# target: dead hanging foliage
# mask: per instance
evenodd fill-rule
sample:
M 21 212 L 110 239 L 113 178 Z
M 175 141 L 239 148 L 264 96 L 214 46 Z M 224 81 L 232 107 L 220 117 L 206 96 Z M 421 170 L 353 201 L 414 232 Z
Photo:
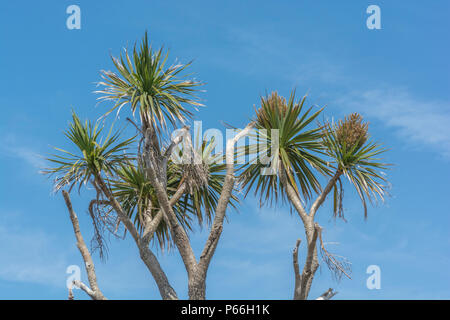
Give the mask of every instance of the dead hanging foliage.
M 98 251 L 100 257 L 103 262 L 108 258 L 108 249 L 107 240 L 104 234 L 112 235 L 117 238 L 124 238 L 125 234 L 125 230 L 121 236 L 120 224 L 120 220 L 116 213 L 111 206 L 111 204 L 108 200 L 104 200 L 101 196 L 98 188 L 97 190 L 97 195 L 96 199 L 91 200 L 88 207 L 88 213 L 91 219 L 94 229 L 94 233 L 90 243 L 92 253 L 93 252 Z M 95 183 L 93 183 L 94 187 Z
M 335 279 L 338 281 L 341 280 L 344 275 L 351 280 L 351 263 L 344 257 L 333 254 L 328 251 L 325 247 L 322 237 L 322 228 L 318 226 L 318 231 L 319 245 L 322 258 L 325 263 Z
M 333 217 L 334 219 L 339 218 L 346 222 L 347 222 L 344 215 L 343 201 L 344 195 L 344 189 L 343 187 L 341 178 L 339 177 L 336 181 L 335 185 L 333 187 Z
M 194 191 L 198 190 L 203 187 L 208 185 L 208 177 L 209 173 L 208 170 L 208 166 L 202 163 L 203 164 L 187 164 L 183 165 L 183 178 L 188 188 L 189 193 L 193 193 Z
M 203 150 L 196 150 L 193 145 L 190 134 L 186 133 L 183 139 L 182 148 L 179 148 L 178 153 L 178 158 L 176 162 L 180 164 L 180 168 L 183 177 L 182 180 L 187 185 L 187 189 L 190 194 L 203 187 L 208 186 L 209 174 L 209 167 L 208 163 L 204 161 L 201 152 Z

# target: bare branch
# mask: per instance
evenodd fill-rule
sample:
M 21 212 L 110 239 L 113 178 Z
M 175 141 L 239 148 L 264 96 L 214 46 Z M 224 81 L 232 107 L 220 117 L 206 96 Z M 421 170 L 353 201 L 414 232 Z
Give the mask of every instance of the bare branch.
M 337 294 L 338 292 L 333 290 L 332 288 L 329 288 L 327 291 L 317 298 L 315 299 L 318 300 L 329 300 Z
M 87 290 L 83 289 L 85 291 L 90 295 L 92 299 L 98 300 L 102 300 L 106 299 L 103 295 L 98 286 L 97 281 L 94 264 L 90 253 L 85 243 L 81 233 L 77 216 L 73 209 L 69 194 L 64 190 L 62 190 L 63 196 L 70 215 L 70 217 L 77 242 L 77 246 L 80 252 L 85 263 L 85 266 L 90 286 L 92 290 L 86 287 L 86 288 L 90 290 L 89 294 Z
M 296 245 L 293 251 L 293 260 L 294 272 L 295 276 L 300 275 L 298 260 L 298 252 L 299 246 L 301 242 L 301 239 L 298 239 L 296 243 Z
M 307 248 L 307 255 L 305 260 L 305 264 L 303 268 L 301 279 L 301 285 L 300 283 L 301 290 L 299 290 L 299 299 L 303 300 L 307 299 L 313 278 L 316 271 L 318 267 L 317 256 L 317 250 L 316 245 L 318 234 L 318 225 L 316 222 L 313 226 L 312 223 L 309 219 L 305 227 L 307 238 L 308 245 Z
M 68 289 L 69 294 L 68 295 L 68 300 L 74 300 L 73 290 L 72 289 L 72 285 L 70 285 Z
M 286 172 L 284 167 L 280 161 L 279 175 L 280 181 L 285 188 L 286 189 L 286 193 L 289 199 L 294 206 L 296 210 L 303 222 L 306 227 L 308 216 L 302 204 L 302 202 L 299 195 L 295 189 L 292 186 L 287 178 Z
M 141 129 L 137 126 L 135 122 L 133 121 L 128 117 L 125 119 L 130 122 L 136 129 L 138 132 L 142 134 L 142 133 Z
M 293 259 L 294 273 L 295 279 L 294 296 L 294 300 L 300 300 L 301 298 L 301 289 L 302 291 L 301 285 L 301 281 L 302 277 L 300 273 L 298 259 L 298 251 L 301 241 L 299 238 L 296 243 L 296 245 L 293 251 Z
M 105 300 L 107 298 L 103 299 L 98 299 L 97 294 L 97 293 L 93 291 L 86 285 L 82 282 L 80 281 L 74 280 L 70 289 L 70 292 L 72 292 L 72 289 L 73 285 L 74 285 L 78 287 L 82 290 L 94 300 Z M 73 299 L 73 293 L 72 295 L 72 301 Z
M 138 244 L 141 259 L 145 264 L 151 273 L 156 282 L 162 298 L 165 300 L 176 300 L 178 299 L 177 295 L 175 291 L 170 284 L 167 277 L 153 252 L 147 246 Z
M 164 211 L 160 210 L 158 212 L 151 222 L 147 223 L 145 227 L 142 239 L 142 243 L 148 245 L 152 238 L 161 221 L 163 217 L 163 212 Z M 182 183 L 177 190 L 170 200 L 170 205 L 173 206 L 177 203 L 184 193 L 185 193 L 186 187 L 185 183 Z
M 313 232 L 311 240 L 308 243 L 307 255 L 305 264 L 305 268 L 303 272 L 310 272 L 311 267 L 314 255 L 314 253 L 316 246 L 317 236 L 318 238 L 319 224 L 315 223 L 313 228 Z
M 166 164 L 172 153 L 175 147 L 180 143 L 181 143 L 185 136 L 188 134 L 189 126 L 186 126 L 179 130 L 181 131 L 171 142 L 164 153 L 164 160 Z
M 157 197 L 163 212 L 169 220 L 174 241 L 179 251 L 185 265 L 186 269 L 189 273 L 193 272 L 196 265 L 196 261 L 194 253 L 190 244 L 189 239 L 184 229 L 182 228 L 177 219 L 169 200 L 165 189 L 159 180 L 158 181 L 153 172 L 150 180 L 155 189 Z
M 120 204 L 115 198 L 110 189 L 100 175 L 101 174 L 96 174 L 95 179 L 95 183 L 106 197 L 109 201 L 111 206 L 116 212 L 122 222 L 128 231 L 136 241 L 139 241 L 139 233 L 131 220 L 126 213 L 122 208 Z
M 138 246 L 141 258 L 151 273 L 157 285 L 163 299 L 167 300 L 178 299 L 175 291 L 170 284 L 166 275 L 155 256 L 148 247 L 148 244 L 143 246 L 139 233 L 133 223 L 124 211 L 121 206 L 99 174 L 97 173 L 95 182 L 103 193 L 108 199 L 122 222 L 126 228 L 130 233 Z
M 226 152 L 226 174 L 221 194 L 219 198 L 214 219 L 209 236 L 206 242 L 200 258 L 199 264 L 200 270 L 206 274 L 209 264 L 217 246 L 222 230 L 222 226 L 228 204 L 235 184 L 234 167 L 234 155 L 235 145 L 240 138 L 247 136 L 254 126 L 253 122 L 249 124 L 234 137 L 227 141 Z
M 172 232 L 172 236 L 175 243 L 182 258 L 184 264 L 189 275 L 193 273 L 197 264 L 194 253 L 190 244 L 189 239 L 185 231 L 179 223 L 168 198 L 166 187 L 166 183 L 167 177 L 165 169 L 160 167 L 161 163 L 152 151 L 154 149 L 151 133 L 148 129 L 146 132 L 143 158 L 145 162 L 149 180 L 153 187 L 154 187 L 157 198 L 163 213 L 170 223 L 170 228 Z
M 330 180 L 323 191 L 322 192 L 315 201 L 311 207 L 309 216 L 310 215 L 313 219 L 318 209 L 322 204 L 333 187 L 336 183 L 339 178 L 342 174 L 342 170 L 337 170 L 335 174 Z

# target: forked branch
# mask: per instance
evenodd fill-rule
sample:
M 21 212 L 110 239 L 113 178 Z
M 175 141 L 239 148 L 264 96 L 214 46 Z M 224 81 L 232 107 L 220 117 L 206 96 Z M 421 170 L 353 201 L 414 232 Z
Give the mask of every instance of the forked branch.
M 235 144 L 242 138 L 248 135 L 253 128 L 255 124 L 251 122 L 235 136 L 227 141 L 225 158 L 226 162 L 226 174 L 222 190 L 216 207 L 216 211 L 211 230 L 200 257 L 199 265 L 202 272 L 206 273 L 213 255 L 217 246 L 223 227 L 223 223 L 227 207 L 230 200 L 235 183 L 234 166 Z
M 306 282 L 302 282 L 303 275 L 300 272 L 298 260 L 298 252 L 301 241 L 302 240 L 298 239 L 294 248 L 293 253 L 293 263 L 295 280 L 294 295 L 294 300 L 299 300 L 306 299 L 306 297 L 303 293 L 306 289 Z M 338 293 L 331 288 L 324 293 L 315 300 L 328 300 L 335 296 Z M 304 273 L 304 276 L 307 277 L 307 273 Z
M 90 286 L 90 288 L 84 284 L 79 281 L 73 281 L 75 285 L 80 288 L 84 291 L 94 300 L 104 300 L 106 299 L 101 291 L 98 286 L 95 270 L 94 264 L 90 253 L 85 243 L 81 233 L 77 216 L 73 209 L 69 194 L 63 189 L 62 193 L 67 207 L 70 215 L 70 217 L 77 242 L 77 246 L 80 252 L 85 263 L 85 266 Z M 69 291 L 69 298 L 73 297 L 72 289 L 70 286 Z

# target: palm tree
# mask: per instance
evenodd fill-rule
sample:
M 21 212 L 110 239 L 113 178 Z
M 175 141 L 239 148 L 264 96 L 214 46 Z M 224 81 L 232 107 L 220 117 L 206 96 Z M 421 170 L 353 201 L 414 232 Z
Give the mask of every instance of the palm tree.
M 154 190 L 155 197 L 152 202 L 152 206 L 157 201 L 162 216 L 151 220 L 158 224 L 162 218 L 170 227 L 171 235 L 185 265 L 189 279 L 189 296 L 194 299 L 205 299 L 205 280 L 210 261 L 219 240 L 226 208 L 233 198 L 231 191 L 235 179 L 225 179 L 225 174 L 232 175 L 234 171 L 230 166 L 213 167 L 203 162 L 186 164 L 181 165 L 183 180 L 174 194 L 184 195 L 184 203 L 191 202 L 200 221 L 203 220 L 201 210 L 205 213 L 208 221 L 212 221 L 211 212 L 217 208 L 212 224 L 210 236 L 205 245 L 204 254 L 197 260 L 192 249 L 188 235 L 171 201 L 174 198 L 169 190 L 170 158 L 173 154 L 174 145 L 178 145 L 182 139 L 184 148 L 183 155 L 195 160 L 201 151 L 195 150 L 190 142 L 190 136 L 185 132 L 182 138 L 168 144 L 166 148 L 162 148 L 161 144 L 168 125 L 175 126 L 189 119 L 192 114 L 185 106 L 197 107 L 202 106 L 195 95 L 201 83 L 192 79 L 188 80 L 180 75 L 190 64 L 176 64 L 164 69 L 168 54 L 161 49 L 154 52 L 148 42 L 146 33 L 138 50 L 135 45 L 131 58 L 127 51 L 120 59 L 112 58 L 118 73 L 103 71 L 103 81 L 99 84 L 103 86 L 101 100 L 114 100 L 114 106 L 107 113 L 117 109 L 118 113 L 124 105 L 129 105 L 132 113 L 139 112 L 141 141 L 137 157 L 145 177 Z M 222 171 L 221 175 L 214 174 Z M 147 241 L 145 230 L 144 237 Z M 186 191 L 190 196 L 185 195 Z
M 99 249 L 101 257 L 105 248 L 102 232 L 105 228 L 116 236 L 119 223 L 124 224 L 126 229 L 131 233 L 144 257 L 150 255 L 152 264 L 159 268 L 159 264 L 155 264 L 153 254 L 146 248 L 152 239 L 156 239 L 160 248 L 172 247 L 174 243 L 171 234 L 168 221 L 164 220 L 155 190 L 147 177 L 141 164 L 130 150 L 136 137 L 120 141 L 120 130 L 112 134 L 112 128 L 106 137 L 102 137 L 103 129 L 98 123 L 94 125 L 89 121 L 82 123 L 74 111 L 69 128 L 65 134 L 75 146 L 75 151 L 71 152 L 56 148 L 61 153 L 47 159 L 55 165 L 43 172 L 55 176 L 55 191 L 67 188 L 69 193 L 75 185 L 79 189 L 90 184 L 97 192 L 96 197 L 90 202 L 89 209 L 94 226 L 93 248 Z M 186 192 L 191 184 L 182 164 L 169 159 L 167 175 L 167 193 L 173 203 L 173 208 L 178 222 L 186 232 L 192 230 L 192 222 L 195 217 L 201 226 L 204 218 L 210 224 L 222 190 L 225 177 L 224 173 L 225 165 L 216 161 L 220 154 L 212 155 L 214 141 L 204 141 L 196 148 L 208 173 L 207 184 Z M 175 297 L 174 291 L 167 282 L 162 284 L 163 298 Z M 229 202 L 234 207 L 237 199 L 233 194 Z M 179 148 L 178 156 L 183 157 L 183 148 Z M 112 209 L 118 214 L 115 218 L 112 214 Z
M 44 173 L 55 175 L 55 190 L 59 191 L 67 186 L 69 191 L 78 184 L 79 191 L 82 186 L 89 184 L 96 190 L 96 198 L 91 201 L 89 208 L 94 224 L 95 233 L 94 237 L 102 255 L 103 243 L 99 228 L 99 222 L 104 226 L 122 223 L 136 242 L 143 260 L 156 281 L 163 299 L 173 299 L 177 297 L 175 292 L 158 262 L 156 257 L 143 240 L 132 221 L 116 199 L 110 186 L 110 181 L 117 179 L 120 169 L 137 159 L 129 150 L 130 145 L 135 141 L 135 137 L 123 141 L 119 140 L 120 132 L 111 135 L 111 129 L 103 143 L 101 135 L 103 128 L 88 121 L 83 124 L 75 113 L 72 114 L 73 122 L 69 124 L 69 128 L 65 134 L 76 147 L 76 151 L 71 152 L 56 148 L 63 155 L 55 155 L 47 160 L 56 165 L 44 171 Z M 68 192 L 62 191 L 72 217 L 74 216 Z M 111 216 L 109 209 L 105 215 L 101 215 L 102 207 L 111 207 L 117 215 L 117 219 Z M 85 261 L 89 279 L 92 284 L 96 281 L 91 281 L 92 273 L 89 263 Z M 97 206 L 96 215 L 93 206 Z M 116 230 L 112 230 L 112 234 L 116 234 Z M 90 296 L 96 296 L 91 294 L 87 291 Z
M 99 127 L 99 123 L 93 124 L 89 121 L 82 123 L 76 113 L 72 111 L 72 121 L 69 125 L 69 129 L 65 132 L 65 136 L 71 141 L 80 152 L 77 154 L 58 148 L 54 148 L 62 154 L 46 159 L 56 165 L 44 171 L 45 174 L 56 175 L 55 184 L 55 192 L 67 186 L 70 191 L 74 186 L 78 185 L 78 189 L 92 181 L 100 174 L 104 175 L 106 179 L 115 175 L 118 169 L 133 159 L 133 155 L 128 150 L 130 146 L 134 141 L 134 137 L 121 141 L 119 140 L 121 132 L 117 131 L 112 135 L 112 128 L 102 143 L 102 137 L 103 127 Z
M 337 123 L 325 123 L 324 130 L 323 142 L 327 154 L 332 161 L 330 165 L 336 176 L 345 176 L 356 190 L 360 198 L 364 208 L 364 217 L 367 218 L 367 199 L 371 203 L 376 202 L 378 198 L 383 202 L 387 192 L 387 179 L 384 170 L 388 169 L 389 164 L 383 162 L 381 155 L 387 150 L 381 147 L 381 144 L 370 139 L 368 132 L 368 123 L 363 123 L 363 117 L 357 113 L 353 113 Z M 335 206 L 335 214 L 342 214 L 342 206 L 338 200 Z M 337 199 L 343 199 L 339 194 L 341 189 L 335 188 L 336 196 Z
M 274 92 L 261 98 L 261 107 L 256 110 L 255 130 L 251 136 L 255 143 L 247 147 L 246 153 L 258 155 L 254 160 L 244 167 L 244 171 L 241 175 L 241 179 L 246 188 L 247 193 L 254 188 L 255 195 L 259 195 L 261 203 L 277 201 L 281 196 L 281 200 L 286 200 L 286 185 L 281 180 L 282 175 L 264 174 L 259 173 L 267 171 L 267 165 L 260 159 L 265 156 L 269 158 L 271 172 L 282 171 L 292 187 L 306 199 L 310 198 L 313 192 L 320 192 L 320 185 L 315 175 L 314 170 L 324 173 L 329 173 L 326 163 L 321 157 L 323 150 L 321 139 L 322 135 L 321 128 L 305 129 L 319 116 L 323 109 L 318 110 L 312 114 L 312 107 L 305 111 L 304 107 L 306 97 L 295 103 L 295 92 L 292 93 L 288 101 Z M 276 148 L 271 147 L 276 144 Z
M 212 154 L 215 141 L 203 141 L 194 148 L 191 141 L 189 127 L 183 126 L 181 135 L 170 139 L 166 136 L 168 125 L 175 127 L 189 119 L 192 114 L 185 106 L 201 106 L 195 94 L 200 83 L 194 80 L 188 80 L 180 75 L 189 65 L 178 64 L 165 68 L 168 53 L 163 53 L 162 49 L 154 52 L 148 42 L 146 33 L 138 50 L 135 45 L 131 58 L 127 52 L 120 59 L 112 58 L 118 72 L 103 71 L 103 90 L 97 91 L 104 94 L 100 99 L 114 101 L 114 105 L 104 116 L 128 104 L 132 113 L 139 112 L 140 127 L 130 120 L 136 127 L 139 135 L 123 141 L 119 141 L 120 132 L 108 137 L 103 144 L 100 135 L 102 129 L 87 122 L 83 125 L 75 114 L 67 135 L 77 148 L 77 154 L 58 149 L 63 153 L 48 160 L 57 165 L 45 172 L 56 175 L 56 190 L 69 186 L 69 192 L 76 183 L 81 187 L 90 183 L 97 192 L 96 198 L 90 202 L 89 211 L 93 220 L 95 232 L 94 239 L 102 255 L 103 241 L 101 230 L 106 229 L 115 234 L 121 223 L 135 241 L 142 259 L 156 281 L 163 299 L 177 299 L 176 295 L 158 261 L 149 246 L 152 240 L 161 248 L 176 246 L 182 258 L 189 276 L 189 296 L 194 299 L 204 299 L 206 274 L 219 239 L 227 205 L 235 206 L 237 199 L 232 193 L 234 182 L 225 175 L 233 175 L 233 167 L 214 160 L 225 156 L 221 154 Z M 211 231 L 200 259 L 195 258 L 188 235 L 195 218 L 201 226 L 204 220 L 211 225 Z M 199 163 L 174 161 L 178 158 L 200 159 Z M 68 209 L 72 213 L 68 192 L 64 193 Z M 134 148 L 134 154 L 128 151 L 132 143 Z
M 103 80 L 99 84 L 104 88 L 96 93 L 105 94 L 98 99 L 106 101 L 113 101 L 114 105 L 105 115 L 115 110 L 119 112 L 124 105 L 129 104 L 133 114 L 138 110 L 139 116 L 144 129 L 151 128 L 155 130 L 166 128 L 168 123 L 174 125 L 179 121 L 184 122 L 194 114 L 184 106 L 189 105 L 194 107 L 203 106 L 195 95 L 202 84 L 194 79 L 187 79 L 188 75 L 182 76 L 183 71 L 190 66 L 191 62 L 186 64 L 176 63 L 165 69 L 165 66 L 170 52 L 163 52 L 162 48 L 154 52 L 148 41 L 147 31 L 138 50 L 135 44 L 131 58 L 126 49 L 124 55 L 119 58 L 111 57 L 118 72 L 102 71 Z
M 334 190 L 334 214 L 342 217 L 342 177 L 347 177 L 360 196 L 367 216 L 366 200 L 384 199 L 386 180 L 381 172 L 387 165 L 377 158 L 385 151 L 369 139 L 367 125 L 357 113 L 338 122 L 312 126 L 323 110 L 304 109 L 306 98 L 296 101 L 294 91 L 288 101 L 275 93 L 261 98 L 261 107 L 256 110 L 256 119 L 228 142 L 225 154 L 213 154 L 214 142 L 201 139 L 194 148 L 188 126 L 181 127 L 179 136 L 169 137 L 168 130 L 184 124 L 193 115 L 189 107 L 201 106 L 196 94 L 201 83 L 182 75 L 188 65 L 175 64 L 165 68 L 168 55 L 161 49 L 153 52 L 146 33 L 138 49 L 136 44 L 130 57 L 127 51 L 119 58 L 112 58 L 118 72 L 104 71 L 100 100 L 113 101 L 114 105 L 105 115 L 129 105 L 130 113 L 139 115 L 139 124 L 128 118 L 136 127 L 138 135 L 125 139 L 121 138 L 124 133 L 111 131 L 102 138 L 103 128 L 88 121 L 82 123 L 75 113 L 66 135 L 76 148 L 73 152 L 56 149 L 61 153 L 49 159 L 54 166 L 45 173 L 56 175 L 55 184 L 56 190 L 92 185 L 97 194 L 88 206 L 94 225 L 94 243 L 101 251 L 104 245 L 102 234 L 106 229 L 115 235 L 122 225 L 136 243 L 140 256 L 155 280 L 163 299 L 177 299 L 177 295 L 150 247 L 151 243 L 162 249 L 176 247 L 184 263 L 188 276 L 188 294 L 191 299 L 205 299 L 207 272 L 222 232 L 227 207 L 236 205 L 237 199 L 233 193 L 235 185 L 235 143 L 256 127 L 256 133 L 251 134 L 257 143 L 240 150 L 261 156 L 265 155 L 270 161 L 269 168 L 257 160 L 245 165 L 240 179 L 248 192 L 253 189 L 260 196 L 261 202 L 287 200 L 297 211 L 305 227 L 307 246 L 306 262 L 301 275 L 297 260 L 297 248 L 294 253 L 295 287 L 294 299 L 306 299 L 318 264 L 318 247 L 327 265 L 338 274 L 348 275 L 347 265 L 328 252 L 322 242 L 321 229 L 314 220 L 315 214 L 329 193 Z M 199 259 L 195 257 L 189 237 L 195 220 L 201 225 L 205 222 L 211 229 Z M 73 222 L 76 218 L 67 191 L 62 191 Z M 98 289 L 97 294 L 87 293 L 93 297 L 104 297 Z M 312 202 L 308 212 L 304 209 L 305 202 Z M 320 181 L 324 176 L 329 182 L 323 187 Z M 267 145 L 275 146 L 268 155 Z M 226 164 L 214 160 L 226 158 Z M 88 269 L 90 264 L 81 253 Z M 92 267 L 88 272 L 88 277 L 92 277 Z M 96 280 L 89 278 L 96 288 Z M 75 231 L 80 229 L 73 223 Z
M 318 254 L 318 246 L 326 263 L 338 276 L 345 275 L 349 277 L 349 264 L 344 260 L 340 260 L 328 252 L 323 244 L 320 227 L 314 220 L 315 214 L 330 192 L 334 190 L 334 214 L 342 218 L 342 176 L 346 177 L 356 189 L 364 206 L 364 215 L 367 215 L 366 199 L 372 202 L 378 198 L 383 200 L 386 192 L 385 178 L 382 172 L 388 166 L 377 157 L 385 151 L 378 143 L 369 141 L 368 126 L 359 114 L 354 114 L 336 123 L 326 123 L 322 125 L 310 126 L 323 110 L 321 108 L 312 114 L 312 107 L 306 110 L 303 109 L 306 97 L 295 103 L 295 92 L 292 93 L 288 101 L 276 93 L 261 98 L 261 107 L 256 110 L 256 124 L 257 132 L 254 137 L 255 144 L 246 149 L 251 153 L 259 156 L 246 165 L 240 177 L 247 194 L 251 189 L 260 197 L 261 203 L 268 201 L 287 200 L 294 207 L 304 224 L 307 243 L 307 252 L 305 265 L 301 275 L 298 264 L 298 240 L 294 254 L 295 288 L 294 299 L 307 299 L 314 275 L 319 265 Z M 268 151 L 267 145 L 273 146 L 274 137 L 280 142 L 271 150 L 269 175 L 264 173 L 267 165 L 258 160 Z M 324 188 L 319 182 L 319 175 L 329 179 Z M 307 202 L 311 203 L 309 212 L 304 207 Z M 314 194 L 315 200 L 311 201 Z

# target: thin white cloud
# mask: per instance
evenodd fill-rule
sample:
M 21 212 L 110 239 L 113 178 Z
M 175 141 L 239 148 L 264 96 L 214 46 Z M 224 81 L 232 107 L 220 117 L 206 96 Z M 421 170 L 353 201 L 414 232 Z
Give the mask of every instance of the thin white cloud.
M 7 150 L 11 152 L 14 156 L 21 159 L 30 165 L 37 169 L 41 169 L 45 167 L 45 162 L 42 156 L 32 150 L 25 147 L 9 147 Z
M 269 30 L 246 30 L 238 28 L 229 28 L 230 42 L 237 44 L 236 50 L 230 54 L 240 55 L 247 65 L 242 71 L 241 66 L 234 66 L 228 61 L 224 61 L 228 67 L 238 68 L 240 72 L 245 72 L 253 74 L 262 74 L 275 73 L 277 78 L 288 80 L 295 86 L 313 85 L 316 89 L 318 84 L 337 89 L 344 94 L 340 97 L 326 94 L 320 98 L 328 105 L 335 99 L 333 104 L 349 112 L 356 111 L 366 114 L 370 118 L 379 120 L 388 126 L 396 129 L 398 134 L 406 143 L 410 147 L 421 149 L 425 146 L 441 155 L 446 159 L 450 159 L 450 107 L 450 101 L 423 98 L 419 98 L 403 87 L 396 85 L 388 84 L 368 90 L 361 82 L 365 75 L 349 75 L 347 70 L 353 70 L 346 62 L 336 61 L 336 57 L 331 57 L 326 53 L 305 51 L 303 47 L 288 37 L 280 37 Z
M 0 146 L 0 155 L 3 157 L 11 157 L 20 159 L 35 169 L 41 169 L 45 167 L 45 161 L 42 155 L 35 151 L 34 147 L 26 145 L 18 139 L 15 135 L 9 134 L 4 137 L 1 141 Z
M 398 134 L 408 145 L 417 147 L 426 146 L 436 151 L 447 159 L 450 159 L 450 103 L 447 101 L 425 101 L 414 97 L 406 89 L 386 89 L 388 90 L 376 89 L 378 90 L 356 91 L 337 99 L 335 105 L 342 107 L 346 110 L 351 111 L 357 111 L 366 115 L 370 118 L 378 119 L 388 126 L 396 129 Z

